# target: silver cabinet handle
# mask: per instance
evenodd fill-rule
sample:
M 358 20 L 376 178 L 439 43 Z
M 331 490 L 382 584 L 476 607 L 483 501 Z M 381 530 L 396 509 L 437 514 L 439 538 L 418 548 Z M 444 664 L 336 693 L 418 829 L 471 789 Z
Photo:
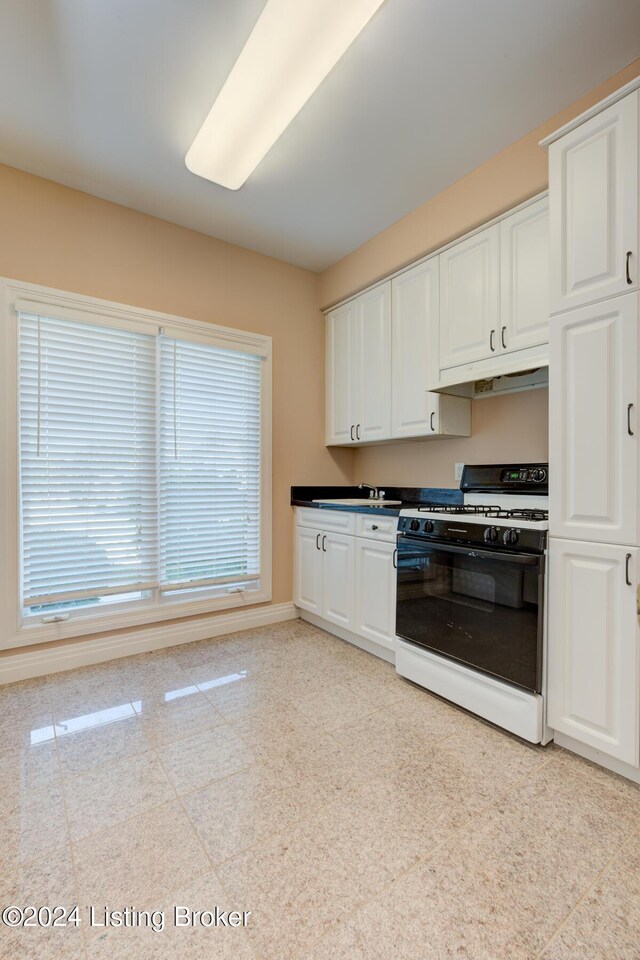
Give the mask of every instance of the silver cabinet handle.
M 506 338 L 505 340 L 506 325 L 501 327 L 501 340 L 502 348 L 506 350 Z
M 431 432 L 435 432 L 434 421 L 435 411 L 432 411 L 430 415 L 430 428 Z
M 351 441 L 354 441 L 354 425 L 351 425 L 350 432 Z
M 491 352 L 495 352 L 495 348 L 493 344 L 493 340 L 495 332 L 493 328 L 490 333 L 490 348 Z
M 360 424 L 357 424 L 356 427 L 356 439 L 359 440 L 360 440 Z
M 633 282 L 630 272 L 630 262 L 632 254 L 632 251 L 628 251 L 626 254 L 626 278 L 627 284 L 631 285 Z
M 630 402 L 627 406 L 627 427 L 628 435 L 634 436 L 634 432 L 631 427 L 631 412 L 633 408 L 634 404 Z
M 628 586 L 631 586 L 632 584 L 629 574 L 630 562 L 632 557 L 632 553 L 627 553 L 625 561 L 625 581 Z
M 325 534 L 322 538 L 322 551 L 327 553 L 325 544 L 326 542 L 327 537 Z
M 316 547 L 319 551 L 320 547 L 320 539 L 321 535 L 322 534 L 318 533 L 316 539 Z

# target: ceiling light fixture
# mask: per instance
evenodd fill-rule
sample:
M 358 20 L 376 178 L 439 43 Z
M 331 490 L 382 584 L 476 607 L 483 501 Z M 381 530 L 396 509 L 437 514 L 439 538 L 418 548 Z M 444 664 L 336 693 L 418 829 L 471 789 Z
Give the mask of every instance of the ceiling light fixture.
M 191 172 L 233 190 L 238 190 L 385 0 L 268 0 L 263 11 L 186 156 L 186 165 Z

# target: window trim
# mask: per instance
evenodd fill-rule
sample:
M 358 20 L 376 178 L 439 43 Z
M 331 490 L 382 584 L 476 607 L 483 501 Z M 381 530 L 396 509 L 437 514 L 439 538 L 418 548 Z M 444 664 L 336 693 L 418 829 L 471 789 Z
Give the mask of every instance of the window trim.
M 159 312 L 6 278 L 0 278 L 0 296 L 5 314 L 0 343 L 0 448 L 8 454 L 0 460 L 0 562 L 0 621 L 3 625 L 0 649 L 11 649 L 37 643 L 111 632 L 115 630 L 270 602 L 272 598 L 272 337 Z M 191 338 L 224 348 L 257 353 L 263 358 L 261 385 L 261 496 L 260 589 L 216 596 L 172 598 L 153 606 L 147 601 L 132 601 L 124 608 L 82 614 L 79 609 L 69 620 L 50 624 L 23 622 L 20 595 L 20 552 L 18 390 L 18 328 L 16 302 L 22 310 L 46 307 L 55 316 L 56 310 L 69 317 L 113 325 L 133 325 L 151 333 L 150 327 L 164 327 L 166 334 L 187 339 Z

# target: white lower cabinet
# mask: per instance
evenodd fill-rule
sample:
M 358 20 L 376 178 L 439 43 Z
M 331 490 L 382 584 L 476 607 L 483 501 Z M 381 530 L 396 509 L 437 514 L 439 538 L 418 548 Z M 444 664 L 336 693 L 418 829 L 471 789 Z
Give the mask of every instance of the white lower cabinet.
M 296 532 L 294 601 L 296 605 L 346 629 L 353 629 L 355 608 L 354 595 L 354 567 L 355 537 L 302 526 L 297 526 Z
M 296 528 L 294 588 L 294 601 L 296 605 L 311 612 L 322 615 L 323 599 L 323 571 L 322 554 L 320 548 L 322 533 L 316 529 L 300 526 Z
M 396 586 L 395 547 L 397 520 L 393 516 L 350 513 L 299 508 L 296 512 L 295 555 L 294 560 L 294 604 L 326 621 L 328 630 L 334 625 L 351 635 L 363 638 L 392 651 L 395 645 L 395 606 Z M 330 528 L 342 522 L 347 533 L 336 532 Z M 317 514 L 316 526 L 308 526 L 314 520 L 310 513 Z
M 640 703 L 639 636 L 636 603 L 640 552 L 638 548 L 552 539 L 549 552 L 548 699 L 548 724 L 557 731 L 636 768 L 639 764 Z
M 396 597 L 395 544 L 358 538 L 355 540 L 356 560 L 356 602 L 355 631 L 362 636 L 393 649 L 395 641 L 395 603 Z
M 323 568 L 323 606 L 322 617 L 346 629 L 353 629 L 355 608 L 354 597 L 354 571 L 355 537 L 332 533 L 322 534 L 321 545 Z

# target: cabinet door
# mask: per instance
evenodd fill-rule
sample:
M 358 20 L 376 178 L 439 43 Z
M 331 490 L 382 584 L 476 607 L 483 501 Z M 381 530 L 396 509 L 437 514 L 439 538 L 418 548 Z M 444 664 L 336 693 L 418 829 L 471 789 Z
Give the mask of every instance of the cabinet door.
M 350 302 L 327 315 L 326 360 L 326 444 L 348 444 L 355 440 L 355 427 L 356 419 L 354 411 L 357 391 L 357 385 L 355 381 L 356 321 L 356 311 L 354 302 Z
M 355 631 L 360 635 L 389 648 L 393 648 L 395 641 L 396 570 L 394 564 L 395 544 L 379 542 L 358 538 L 356 542 L 356 616 Z
M 606 298 L 636 288 L 638 276 L 638 92 L 637 90 L 551 144 L 549 151 L 551 260 L 551 311 L 557 312 Z M 631 253 L 629 266 L 632 285 L 627 283 L 627 253 Z
M 583 308 L 552 318 L 550 326 L 550 475 L 550 529 L 552 535 L 572 539 L 636 545 L 638 541 L 638 293 Z
M 438 258 L 435 257 L 409 270 L 392 281 L 392 437 L 415 437 L 431 433 L 431 407 L 428 390 L 439 378 L 438 338 L 439 298 Z
M 595 544 L 551 540 L 549 559 L 548 690 L 548 724 L 556 730 L 630 764 L 638 765 L 639 698 L 638 635 L 636 608 L 639 550 Z
M 500 309 L 501 324 L 499 341 L 501 351 L 515 351 L 547 342 L 548 338 L 549 306 L 549 272 L 550 268 L 548 202 L 545 198 L 528 206 L 503 220 L 500 225 L 501 288 Z
M 294 602 L 297 606 L 322 616 L 323 590 L 322 592 L 323 555 L 320 548 L 323 534 L 315 529 L 303 527 L 296 527 L 295 550 Z
M 444 369 L 488 357 L 499 351 L 499 296 L 498 287 L 499 265 L 499 225 L 494 225 L 447 249 L 439 256 L 440 264 L 440 368 Z
M 322 614 L 324 618 L 352 631 L 354 623 L 355 594 L 354 587 L 354 565 L 355 537 L 330 533 L 322 535 L 323 581 L 323 607 Z
M 356 302 L 357 318 L 356 362 L 357 400 L 355 410 L 355 439 L 362 442 L 388 439 L 391 435 L 391 282 L 389 281 L 357 298 Z

